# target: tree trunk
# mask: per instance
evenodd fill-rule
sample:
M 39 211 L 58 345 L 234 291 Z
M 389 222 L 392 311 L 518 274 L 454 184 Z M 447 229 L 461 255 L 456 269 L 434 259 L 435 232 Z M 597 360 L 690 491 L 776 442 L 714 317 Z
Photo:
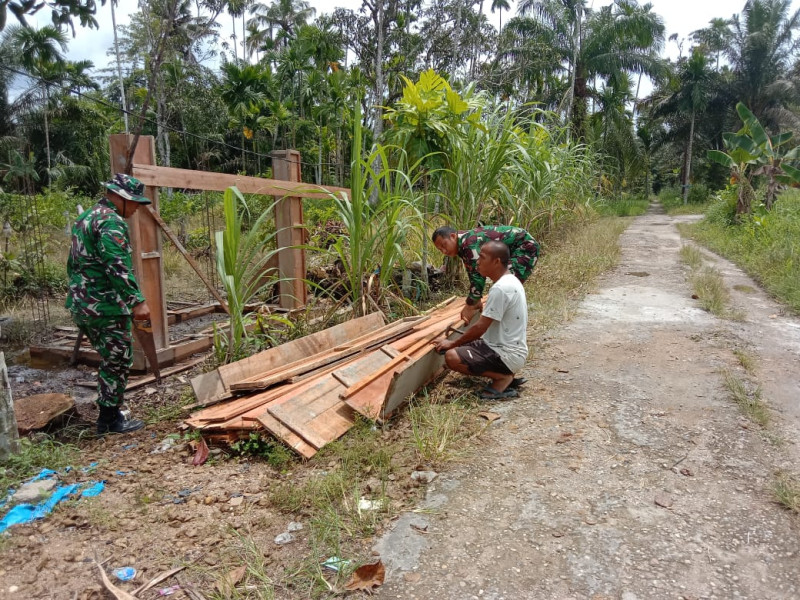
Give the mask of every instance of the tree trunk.
M 573 111 L 573 106 L 576 96 L 578 68 L 578 57 L 581 43 L 582 31 L 582 10 L 580 4 L 576 8 L 576 18 L 573 33 L 573 53 L 571 69 L 572 77 L 569 100 L 567 104 L 567 112 L 565 122 L 569 125 L 571 122 Z M 568 129 L 568 140 L 571 137 Z
M 123 79 L 121 65 L 118 41 L 117 28 L 114 5 L 116 3 L 112 0 L 110 3 L 112 20 L 112 24 L 114 39 L 114 44 L 116 60 L 118 81 L 120 89 L 121 98 L 121 102 L 125 127 L 125 133 L 129 132 L 128 112 Z
M 46 147 L 47 168 L 48 170 L 47 175 L 48 187 L 50 187 L 52 183 L 51 178 L 51 155 L 49 135 L 49 123 L 48 119 L 49 101 L 49 89 L 47 85 L 45 85 L 45 104 L 43 112 Z
M 685 159 L 683 189 L 683 202 L 685 206 L 688 202 L 689 185 L 690 179 L 693 144 L 694 127 L 695 123 L 695 111 L 693 108 L 690 123 L 690 130 Z
M 15 417 L 12 395 L 6 368 L 4 353 L 0 351 L 0 461 L 4 461 L 12 454 L 19 452 L 19 439 L 17 425 Z

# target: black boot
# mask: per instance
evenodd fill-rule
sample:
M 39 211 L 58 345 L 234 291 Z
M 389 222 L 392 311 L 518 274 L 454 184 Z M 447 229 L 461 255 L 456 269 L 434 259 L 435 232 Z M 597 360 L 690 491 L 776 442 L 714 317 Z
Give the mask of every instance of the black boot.
M 97 423 L 97 434 L 101 436 L 110 433 L 129 433 L 140 429 L 145 426 L 143 421 L 136 419 L 126 419 L 118 407 L 110 407 L 100 406 L 100 412 Z

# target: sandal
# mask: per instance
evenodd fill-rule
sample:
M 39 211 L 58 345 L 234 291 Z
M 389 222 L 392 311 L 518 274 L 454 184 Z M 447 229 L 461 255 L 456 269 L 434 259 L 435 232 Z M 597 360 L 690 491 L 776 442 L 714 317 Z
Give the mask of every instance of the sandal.
M 509 384 L 508 388 L 518 388 L 527 383 L 527 379 L 523 377 L 518 377 L 520 378 L 514 378 L 510 384 Z
M 480 392 L 479 397 L 484 400 L 501 400 L 519 397 L 519 392 L 515 389 L 507 389 L 503 391 L 498 391 L 488 385 L 487 387 Z

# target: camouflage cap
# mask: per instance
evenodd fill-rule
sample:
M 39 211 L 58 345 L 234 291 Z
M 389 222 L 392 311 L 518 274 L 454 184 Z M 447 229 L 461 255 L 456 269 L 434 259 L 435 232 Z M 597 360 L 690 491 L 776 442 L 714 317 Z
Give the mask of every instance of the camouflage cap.
M 117 173 L 113 178 L 103 184 L 108 190 L 113 192 L 124 199 L 130 200 L 144 204 L 151 204 L 151 200 L 143 196 L 145 186 L 137 179 L 131 176 L 121 173 Z

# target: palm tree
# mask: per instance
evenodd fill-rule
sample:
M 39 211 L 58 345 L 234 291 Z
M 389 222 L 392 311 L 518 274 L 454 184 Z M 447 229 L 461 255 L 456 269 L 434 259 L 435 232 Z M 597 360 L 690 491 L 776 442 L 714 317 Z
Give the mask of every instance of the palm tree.
M 677 75 L 670 84 L 670 92 L 654 105 L 653 116 L 662 117 L 673 115 L 688 121 L 688 130 L 684 147 L 682 188 L 684 204 L 688 202 L 696 122 L 705 112 L 714 95 L 717 73 L 710 67 L 706 54 L 699 48 L 694 48 L 692 55 L 679 65 Z
M 507 11 L 511 9 L 508 0 L 492 0 L 491 11 L 493 14 L 497 9 L 499 12 L 499 19 L 500 17 L 499 26 L 499 32 L 502 33 L 502 11 L 505 10 Z
M 253 16 L 252 20 L 264 28 L 277 31 L 271 36 L 274 41 L 275 47 L 282 51 L 288 46 L 290 41 L 296 37 L 299 28 L 313 18 L 316 13 L 307 0 L 273 0 L 269 5 L 261 4 L 254 5 L 252 10 Z
M 735 16 L 731 21 L 732 42 L 728 46 L 726 52 L 735 75 L 734 89 L 736 98 L 747 106 L 765 126 L 775 129 L 787 126 L 797 128 L 800 123 L 789 107 L 798 101 L 798 77 L 792 70 L 800 44 L 800 9 L 790 12 L 791 0 L 748 0 L 740 16 Z
M 719 72 L 719 62 L 721 53 L 727 48 L 730 43 L 732 36 L 730 27 L 731 20 L 719 18 L 714 18 L 709 23 L 708 27 L 694 31 L 691 35 L 692 39 L 704 50 L 710 54 L 715 55 L 716 61 L 715 69 Z
M 62 80 L 65 70 L 64 52 L 67 50 L 68 40 L 66 33 L 53 26 L 45 26 L 38 30 L 21 27 L 15 27 L 8 33 L 12 46 L 16 48 L 19 53 L 20 66 L 31 76 L 34 81 L 27 93 L 22 95 L 32 97 L 42 94 L 45 136 L 48 186 L 51 182 L 51 172 L 52 166 L 50 144 L 48 113 L 50 101 L 50 86 Z
M 531 14 L 532 25 L 551 40 L 552 47 L 560 56 L 560 63 L 570 78 L 570 85 L 564 100 L 566 115 L 571 123 L 572 133 L 577 140 L 584 138 L 588 106 L 586 101 L 590 95 L 589 85 L 596 79 L 607 81 L 623 73 L 636 74 L 642 73 L 654 78 L 664 74 L 664 62 L 657 56 L 664 42 L 664 27 L 661 17 L 652 12 L 652 4 L 640 6 L 633 0 L 614 0 L 613 4 L 594 12 L 585 8 L 585 0 L 525 0 L 520 6 L 520 14 Z

